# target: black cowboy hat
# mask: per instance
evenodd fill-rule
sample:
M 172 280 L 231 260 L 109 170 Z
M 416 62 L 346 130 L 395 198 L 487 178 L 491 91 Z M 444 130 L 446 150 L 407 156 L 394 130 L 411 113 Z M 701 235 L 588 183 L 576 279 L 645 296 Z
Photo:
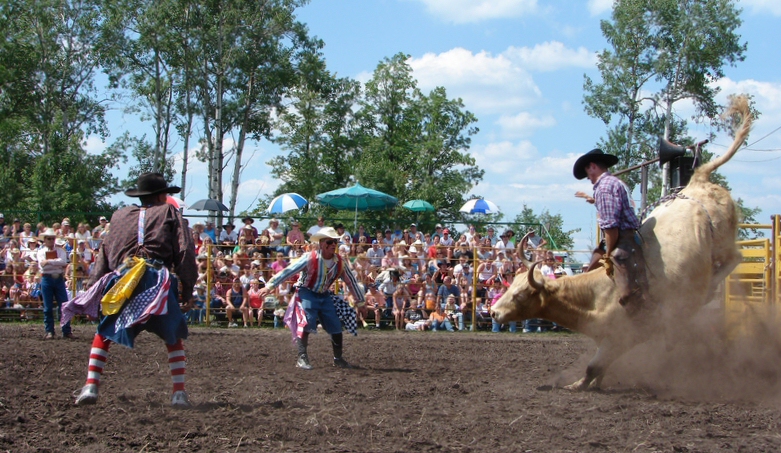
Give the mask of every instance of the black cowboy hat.
M 179 193 L 182 188 L 175 186 L 169 186 L 163 175 L 159 173 L 148 172 L 140 175 L 137 181 L 137 187 L 126 190 L 125 194 L 130 197 L 137 197 L 156 194 L 164 192 L 167 193 Z
M 223 229 L 232 228 L 230 229 L 235 229 L 235 225 L 228 223 L 223 225 Z
M 248 221 L 249 221 L 251 225 L 251 223 L 254 223 L 254 219 L 251 217 L 247 216 L 242 219 L 242 222 L 245 223 Z
M 593 162 L 599 163 L 609 167 L 615 165 L 619 160 L 617 156 L 605 153 L 600 149 L 594 149 L 578 158 L 573 167 L 573 173 L 576 179 L 581 180 L 587 177 L 585 169 L 586 166 Z

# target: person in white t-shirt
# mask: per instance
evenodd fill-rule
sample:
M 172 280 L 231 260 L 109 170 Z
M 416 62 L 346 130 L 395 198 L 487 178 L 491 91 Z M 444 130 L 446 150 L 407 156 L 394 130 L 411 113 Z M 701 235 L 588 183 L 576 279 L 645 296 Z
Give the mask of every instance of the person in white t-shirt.
M 317 219 L 317 223 L 309 228 L 306 233 L 307 239 L 311 238 L 311 237 L 319 232 L 325 225 L 325 220 L 323 216 L 319 216 Z

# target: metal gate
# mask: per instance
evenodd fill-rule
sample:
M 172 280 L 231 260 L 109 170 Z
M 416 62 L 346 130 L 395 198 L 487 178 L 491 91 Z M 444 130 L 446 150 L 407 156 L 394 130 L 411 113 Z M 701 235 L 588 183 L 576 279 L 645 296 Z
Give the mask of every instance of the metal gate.
M 781 303 L 781 296 L 778 292 L 781 288 L 781 267 L 776 265 L 781 257 L 780 215 L 773 215 L 771 224 L 741 224 L 741 228 L 769 230 L 770 238 L 740 241 L 737 244 L 744 259 L 724 282 L 724 310 L 726 326 L 731 334 L 748 333 L 748 320 L 751 316 L 766 318 L 770 316 L 775 316 L 778 307 Z

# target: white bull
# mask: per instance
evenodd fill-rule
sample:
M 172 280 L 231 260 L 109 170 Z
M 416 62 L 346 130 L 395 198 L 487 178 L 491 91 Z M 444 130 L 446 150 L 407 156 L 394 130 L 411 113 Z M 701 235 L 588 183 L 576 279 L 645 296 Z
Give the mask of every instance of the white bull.
M 683 196 L 657 206 L 640 228 L 647 270 L 652 306 L 631 317 L 619 303 L 615 284 L 602 268 L 589 273 L 552 280 L 543 277 L 536 265 L 528 262 L 529 271 L 517 276 L 505 295 L 492 307 L 492 315 L 500 323 L 535 318 L 544 318 L 594 339 L 598 346 L 598 351 L 588 365 L 585 376 L 567 388 L 586 389 L 591 385 L 598 387 L 605 372 L 612 362 L 632 347 L 647 340 L 656 333 L 677 328 L 687 321 L 712 298 L 718 286 L 740 262 L 741 256 L 736 245 L 738 218 L 737 207 L 727 190 L 708 181 L 711 173 L 731 158 L 747 137 L 751 122 L 746 99 L 739 97 L 734 100 L 730 112 L 742 115 L 742 122 L 736 131 L 735 141 L 724 155 L 696 169 L 688 185 L 679 193 Z

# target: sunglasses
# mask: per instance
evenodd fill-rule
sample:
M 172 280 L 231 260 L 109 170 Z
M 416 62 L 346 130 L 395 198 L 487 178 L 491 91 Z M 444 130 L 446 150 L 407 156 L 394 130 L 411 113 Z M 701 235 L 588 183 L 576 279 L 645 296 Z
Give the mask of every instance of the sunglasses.
M 329 245 L 327 246 L 333 245 L 337 243 L 337 241 L 333 239 L 329 239 L 324 241 L 325 245 Z

